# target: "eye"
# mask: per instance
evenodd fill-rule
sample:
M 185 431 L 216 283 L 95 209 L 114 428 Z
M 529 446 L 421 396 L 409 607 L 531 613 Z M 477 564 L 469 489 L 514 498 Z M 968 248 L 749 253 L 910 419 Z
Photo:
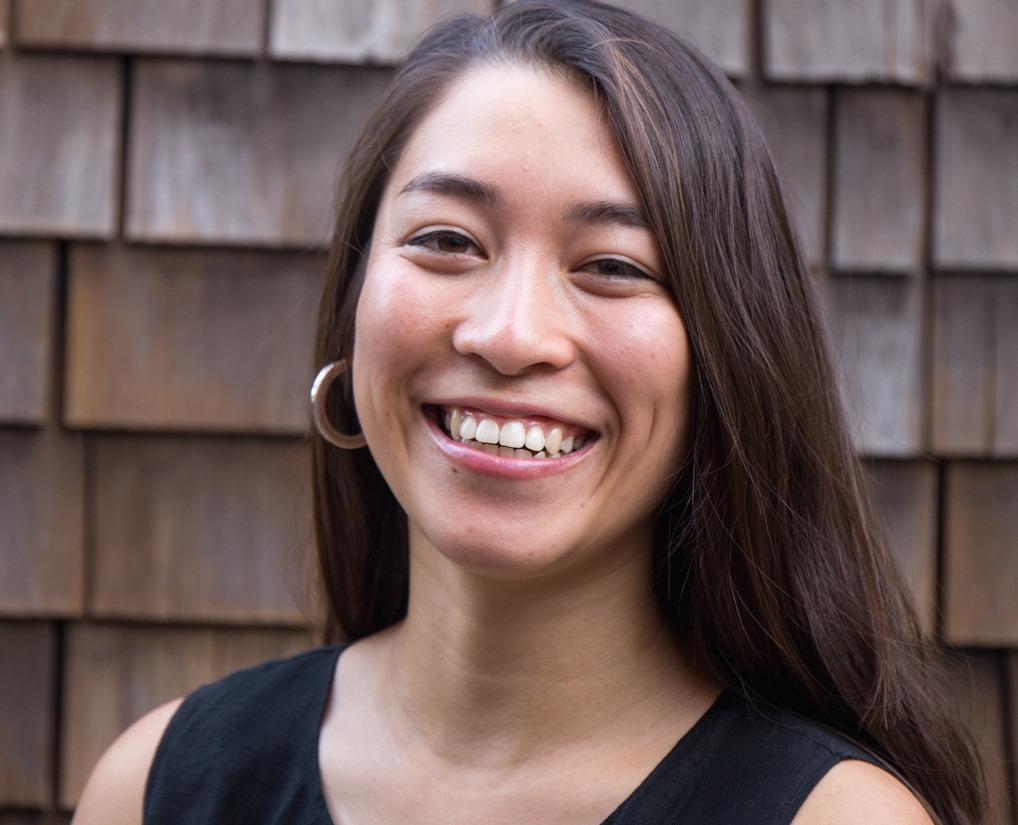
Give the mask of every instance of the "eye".
M 628 260 L 617 258 L 601 258 L 584 263 L 577 269 L 594 274 L 610 280 L 650 279 L 655 280 L 653 276 L 645 270 Z
M 445 255 L 471 255 L 480 253 L 478 245 L 470 238 L 464 234 L 448 229 L 439 229 L 426 232 L 420 235 L 411 238 L 406 241 L 407 246 L 425 249 Z

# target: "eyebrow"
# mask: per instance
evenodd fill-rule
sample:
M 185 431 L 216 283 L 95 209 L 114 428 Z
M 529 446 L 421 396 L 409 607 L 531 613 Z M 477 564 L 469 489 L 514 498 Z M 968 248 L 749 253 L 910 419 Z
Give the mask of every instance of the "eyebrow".
M 577 204 L 571 208 L 567 214 L 567 220 L 574 222 L 596 225 L 621 225 L 641 229 L 650 229 L 649 221 L 641 208 L 633 204 L 614 201 L 591 201 Z
M 491 185 L 463 175 L 449 172 L 425 172 L 415 177 L 400 190 L 400 195 L 413 192 L 423 192 L 460 199 L 490 208 L 498 208 L 502 203 L 502 198 L 496 188 Z M 650 229 L 649 221 L 643 210 L 637 205 L 625 202 L 604 200 L 578 203 L 571 207 L 566 214 L 566 219 L 571 222 L 602 226 L 619 225 L 641 229 Z
M 415 177 L 400 190 L 400 195 L 417 191 L 458 198 L 469 202 L 493 208 L 501 205 L 501 198 L 495 188 L 485 183 L 459 174 L 438 172 L 427 172 Z

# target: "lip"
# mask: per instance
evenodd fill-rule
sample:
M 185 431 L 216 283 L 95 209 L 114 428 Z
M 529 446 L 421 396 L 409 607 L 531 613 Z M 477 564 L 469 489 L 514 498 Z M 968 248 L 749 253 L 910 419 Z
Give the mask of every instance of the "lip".
M 427 407 L 434 406 L 429 404 L 420 411 L 426 422 L 430 433 L 440 451 L 452 462 L 470 471 L 484 475 L 512 480 L 522 480 L 544 478 L 566 472 L 575 467 L 585 459 L 597 441 L 596 437 L 589 439 L 580 449 L 560 457 L 543 459 L 506 457 L 494 455 L 451 439 L 439 425 Z M 506 404 L 497 406 L 472 404 L 477 408 L 503 417 L 519 417 L 519 412 L 496 413 L 495 409 L 507 409 Z M 526 408 L 531 416 L 537 415 L 532 407 Z
M 560 412 L 556 412 L 539 404 L 530 404 L 518 401 L 462 396 L 425 402 L 423 408 L 445 408 L 456 407 L 473 409 L 497 418 L 544 419 L 586 430 L 593 436 L 597 436 L 597 429 L 570 418 L 562 416 Z

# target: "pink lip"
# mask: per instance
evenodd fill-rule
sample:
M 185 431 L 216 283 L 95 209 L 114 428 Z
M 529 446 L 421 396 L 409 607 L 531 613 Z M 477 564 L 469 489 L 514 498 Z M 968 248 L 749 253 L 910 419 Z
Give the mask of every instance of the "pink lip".
M 425 407 L 432 406 L 442 408 L 456 407 L 474 409 L 498 418 L 545 419 L 570 425 L 594 433 L 593 428 L 568 418 L 564 418 L 561 414 L 539 405 L 531 405 L 516 401 L 504 401 L 496 399 L 471 397 L 458 397 L 454 399 L 446 399 L 428 402 Z
M 506 457 L 497 456 L 452 440 L 438 425 L 431 416 L 425 413 L 424 417 L 434 440 L 439 449 L 448 459 L 470 471 L 480 474 L 512 480 L 538 479 L 552 476 L 571 469 L 586 457 L 595 439 L 574 452 L 559 458 L 548 458 L 542 459 Z

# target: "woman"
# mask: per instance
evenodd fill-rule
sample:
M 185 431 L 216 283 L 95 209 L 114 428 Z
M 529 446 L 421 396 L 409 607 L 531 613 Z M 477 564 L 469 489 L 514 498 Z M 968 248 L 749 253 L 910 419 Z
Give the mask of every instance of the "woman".
M 353 642 L 236 675 L 141 719 L 103 758 L 80 803 L 77 822 L 140 822 L 147 822 L 545 822 L 962 823 L 979 821 L 982 803 L 976 759 L 932 686 L 928 653 L 877 536 L 837 401 L 810 285 L 762 139 L 729 83 L 699 55 L 637 16 L 593 3 L 519 0 L 487 19 L 459 18 L 433 29 L 405 63 L 355 148 L 344 175 L 317 350 L 323 369 L 316 384 L 316 524 L 322 573 L 331 612 L 328 636 Z

